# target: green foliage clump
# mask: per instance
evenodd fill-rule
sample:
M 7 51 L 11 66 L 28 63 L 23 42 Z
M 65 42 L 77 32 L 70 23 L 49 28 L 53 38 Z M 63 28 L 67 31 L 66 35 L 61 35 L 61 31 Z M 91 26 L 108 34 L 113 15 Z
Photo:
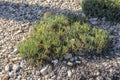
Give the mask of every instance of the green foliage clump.
M 103 49 L 107 47 L 109 42 L 109 37 L 106 31 L 100 29 L 94 28 L 92 28 L 89 24 L 85 23 L 81 23 L 79 20 L 75 21 L 69 19 L 74 19 L 70 17 L 70 18 L 63 15 L 52 15 L 49 13 L 45 13 L 43 17 L 39 23 L 34 26 L 31 34 L 29 39 L 25 41 L 20 43 L 18 47 L 19 52 L 22 57 L 27 58 L 37 59 L 43 61 L 49 58 L 57 58 L 61 59 L 65 53 L 71 52 L 75 52 L 80 50 L 84 52 L 90 52 L 101 53 Z
M 82 7 L 84 12 L 88 17 L 92 16 L 93 17 L 97 17 L 101 18 L 106 17 L 107 20 L 114 21 L 120 21 L 120 0 L 83 0 L 82 3 Z

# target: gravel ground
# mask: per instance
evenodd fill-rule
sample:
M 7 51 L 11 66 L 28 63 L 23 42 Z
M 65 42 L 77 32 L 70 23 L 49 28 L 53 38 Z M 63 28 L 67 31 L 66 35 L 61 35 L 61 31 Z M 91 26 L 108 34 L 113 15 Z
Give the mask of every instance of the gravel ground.
M 107 30 L 110 35 L 110 37 L 112 41 L 112 49 L 111 47 L 109 51 L 106 51 L 106 54 L 97 56 L 88 54 L 84 54 L 80 52 L 79 52 L 77 56 L 75 56 L 69 53 L 64 56 L 66 58 L 62 61 L 58 61 L 57 59 L 53 60 L 52 59 L 52 64 L 40 65 L 39 65 L 38 69 L 33 66 L 28 64 L 24 59 L 22 59 L 18 56 L 17 47 L 16 47 L 19 42 L 25 40 L 31 30 L 30 31 L 30 26 L 35 23 L 39 21 L 43 14 L 48 11 L 53 11 L 51 12 L 65 14 L 74 13 L 78 15 L 83 16 L 83 13 L 79 10 L 81 10 L 81 8 L 79 4 L 81 0 L 0 0 L 0 80 L 120 80 L 120 25 L 119 23 L 115 24 L 110 23 L 112 22 L 107 22 L 103 20 L 100 20 L 96 18 L 93 18 L 89 19 L 90 23 L 93 25 L 97 25 L 97 27 Z

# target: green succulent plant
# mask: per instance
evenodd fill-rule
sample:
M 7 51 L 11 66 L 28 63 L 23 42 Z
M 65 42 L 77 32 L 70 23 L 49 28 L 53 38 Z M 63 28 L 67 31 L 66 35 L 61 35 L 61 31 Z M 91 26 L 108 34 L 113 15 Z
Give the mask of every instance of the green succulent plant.
M 81 22 L 77 20 L 76 21 L 70 20 L 72 18 L 62 15 L 51 15 L 49 12 L 50 15 L 48 16 L 46 16 L 47 13 L 46 13 L 38 24 L 35 25 L 32 30 L 32 34 L 31 34 L 29 39 L 25 41 L 20 43 L 18 47 L 18 50 L 21 56 L 21 57 L 26 58 L 31 58 L 35 60 L 45 61 L 46 60 L 49 58 L 57 58 L 62 59 L 64 54 L 70 52 L 70 53 L 78 51 L 80 51 L 80 50 L 87 53 L 87 52 L 90 53 L 90 52 L 101 53 L 103 49 L 107 47 L 109 44 L 109 37 L 106 31 L 100 29 L 94 28 L 92 28 L 89 24 Z

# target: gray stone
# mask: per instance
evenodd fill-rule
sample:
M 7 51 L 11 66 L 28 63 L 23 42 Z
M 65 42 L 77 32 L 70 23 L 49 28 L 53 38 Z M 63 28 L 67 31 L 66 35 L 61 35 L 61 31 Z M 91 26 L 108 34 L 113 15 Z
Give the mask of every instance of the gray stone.
M 97 22 L 98 18 L 92 18 L 90 19 L 89 19 L 92 24 L 94 25 L 98 24 L 98 20 Z
M 52 60 L 52 62 L 54 65 L 55 67 L 58 63 L 58 60 L 56 59 L 54 60 Z
M 70 61 L 72 62 L 76 59 L 74 57 L 69 59 L 71 60 Z
M 74 61 L 78 64 L 80 64 L 82 62 L 80 61 Z
M 65 67 L 63 66 L 60 70 L 60 72 L 65 73 L 67 73 L 67 67 Z
M 66 64 L 68 62 L 64 60 L 63 63 L 64 64 Z
M 93 25 L 97 25 L 98 23 L 98 21 L 91 21 L 91 22 Z
M 77 57 L 73 58 L 76 60 L 79 58 Z

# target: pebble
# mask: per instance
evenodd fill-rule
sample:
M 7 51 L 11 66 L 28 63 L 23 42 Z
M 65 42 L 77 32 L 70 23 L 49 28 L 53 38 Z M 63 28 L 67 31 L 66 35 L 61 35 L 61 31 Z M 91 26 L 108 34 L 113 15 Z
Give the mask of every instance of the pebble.
M 38 77 L 40 75 L 40 71 L 36 71 L 35 75 L 36 74 Z
M 42 75 L 46 75 L 49 71 L 49 74 L 52 70 L 52 67 L 49 65 L 47 65 L 41 69 L 40 72 Z
M 91 21 L 91 22 L 93 25 L 97 25 L 98 23 L 98 21 Z
M 45 67 L 40 70 L 40 71 L 42 75 L 46 75 L 47 74 L 47 70 L 48 66 Z
M 14 76 L 14 71 L 13 71 L 9 72 L 10 79 L 11 78 L 15 77 Z
M 71 78 L 72 74 L 71 70 L 68 70 L 67 72 L 69 78 L 70 76 Z
M 90 21 L 93 25 L 97 25 L 98 23 L 98 18 L 91 18 L 89 19 Z
M 56 59 L 57 60 L 52 60 L 52 62 L 54 65 L 55 66 L 59 65 L 58 64 L 58 60 Z
M 20 75 L 16 77 L 18 78 L 16 79 L 21 80 L 22 76 Z
M 45 75 L 45 78 L 46 80 L 50 78 L 50 75 Z
M 74 57 L 69 59 L 71 60 L 70 61 L 72 62 L 76 59 Z
M 8 65 L 5 66 L 5 71 L 12 71 L 12 66 L 8 64 Z
M 73 66 L 73 63 L 71 62 L 67 62 L 68 67 L 69 66 Z
M 109 66 L 108 65 L 108 63 L 104 62 L 101 64 L 105 67 Z
M 1 68 L 0 70 L 0 75 L 2 75 L 3 74 L 3 70 Z
M 20 71 L 20 67 L 21 68 L 19 65 L 15 64 L 14 63 L 13 68 L 14 72 L 16 72 Z
M 78 64 L 80 64 L 82 62 L 80 61 L 74 61 Z

